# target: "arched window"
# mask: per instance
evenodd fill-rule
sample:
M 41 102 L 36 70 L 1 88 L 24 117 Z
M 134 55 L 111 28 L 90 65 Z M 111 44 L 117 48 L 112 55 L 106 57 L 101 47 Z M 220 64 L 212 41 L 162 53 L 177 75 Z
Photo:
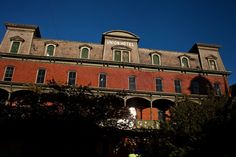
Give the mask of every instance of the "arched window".
M 15 41 L 13 42 L 12 43 L 10 53 L 15 53 L 15 54 L 19 52 L 20 44 L 20 42 L 19 41 Z
M 88 47 L 82 47 L 81 50 L 80 58 L 87 59 L 89 58 L 89 54 L 90 50 Z
M 190 67 L 189 63 L 189 59 L 186 57 L 181 57 L 181 66 L 185 68 L 189 68 Z
M 213 59 L 209 59 L 208 62 L 209 62 L 209 66 L 211 70 L 217 70 L 216 62 L 217 61 Z
M 57 46 L 50 44 L 48 45 L 46 45 L 46 56 L 54 56 L 55 51 L 55 47 Z
M 160 65 L 160 55 L 156 54 L 153 54 L 152 57 L 152 64 L 156 65 Z
M 11 46 L 9 52 L 12 53 L 16 54 L 19 53 L 20 49 L 21 46 L 24 41 L 24 39 L 19 36 L 15 36 L 10 38 L 11 44 Z

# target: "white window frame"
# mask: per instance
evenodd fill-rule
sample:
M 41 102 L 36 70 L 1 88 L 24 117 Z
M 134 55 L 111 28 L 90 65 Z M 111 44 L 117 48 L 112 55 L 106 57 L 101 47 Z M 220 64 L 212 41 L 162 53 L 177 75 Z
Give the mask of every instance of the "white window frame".
M 10 46 L 9 53 L 13 53 L 11 51 L 13 43 L 14 42 L 19 42 L 20 44 L 17 52 L 15 53 L 18 54 L 19 53 L 21 48 L 22 42 L 23 41 L 20 41 L 12 40 Z
M 155 53 L 154 53 L 152 54 L 151 55 L 152 65 L 161 65 L 161 56 L 159 54 Z M 159 64 L 154 64 L 154 57 L 156 54 L 159 58 Z
M 121 51 L 121 61 L 120 62 L 124 62 L 123 60 L 123 53 L 124 51 L 128 52 L 129 57 L 128 58 L 128 62 L 125 62 L 126 63 L 130 63 L 130 50 L 114 49 L 113 50 L 113 61 L 115 61 L 115 51 Z M 117 61 L 115 62 L 119 62 L 120 61 Z
M 108 80 L 107 73 L 101 72 L 100 74 L 99 72 L 98 79 L 98 87 L 101 88 L 107 88 L 108 83 L 107 85 L 108 82 L 107 81 Z M 100 87 L 100 75 L 103 74 L 106 76 L 106 80 L 105 79 L 106 82 L 105 87 Z
M 74 70 L 70 70 L 69 72 L 68 70 L 67 79 L 67 85 L 72 86 L 76 86 L 77 78 L 77 72 Z M 75 84 L 73 85 L 69 85 L 69 76 L 70 72 L 75 72 L 76 75 L 75 80 Z
M 37 84 L 44 84 L 45 83 L 46 75 L 47 77 L 47 72 L 46 68 L 42 67 L 39 67 L 37 70 L 35 82 Z M 44 69 L 45 70 L 45 74 L 43 83 L 37 83 L 38 73 L 40 69 Z
M 218 70 L 218 68 L 216 59 L 208 59 L 208 65 L 210 70 Z M 211 62 L 212 60 L 215 64 L 216 69 L 212 69 Z
M 90 59 L 90 54 L 91 48 L 90 48 L 86 46 L 82 46 L 80 49 L 80 58 L 83 59 Z M 88 50 L 88 58 L 82 58 L 82 50 L 85 48 L 89 49 Z
M 54 46 L 54 49 L 52 57 L 53 56 L 55 56 L 56 47 L 58 47 L 54 44 L 46 44 L 45 49 L 45 56 L 49 56 L 49 57 L 51 56 L 47 54 L 48 45 L 49 46 L 51 45 Z
M 187 68 L 190 68 L 190 63 L 189 58 L 185 56 L 182 56 L 180 57 L 181 67 Z M 183 59 L 187 59 L 187 62 L 188 66 L 186 67 L 184 67 L 183 60 Z
M 13 67 L 12 77 L 10 83 L 13 79 L 14 74 L 15 70 L 15 68 L 16 67 L 9 65 L 5 67 L 4 74 L 2 80 L 4 81 L 5 80 L 5 76 L 7 68 L 9 67 Z

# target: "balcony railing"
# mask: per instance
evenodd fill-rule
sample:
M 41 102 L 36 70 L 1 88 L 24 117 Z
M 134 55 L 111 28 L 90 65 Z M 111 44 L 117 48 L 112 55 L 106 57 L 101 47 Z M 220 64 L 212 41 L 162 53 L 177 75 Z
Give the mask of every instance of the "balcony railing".
M 136 120 L 136 128 L 139 129 L 160 129 L 160 121 L 156 120 Z

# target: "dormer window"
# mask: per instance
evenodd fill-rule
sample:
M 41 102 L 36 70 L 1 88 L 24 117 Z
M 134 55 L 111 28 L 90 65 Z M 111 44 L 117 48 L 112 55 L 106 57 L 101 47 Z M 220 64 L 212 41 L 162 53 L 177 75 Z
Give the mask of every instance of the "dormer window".
M 161 55 L 157 52 L 152 52 L 148 54 L 151 56 L 151 63 L 154 65 L 161 65 Z
M 205 58 L 208 60 L 209 69 L 212 70 L 217 70 L 218 68 L 217 69 L 217 64 L 216 59 L 218 58 L 212 55 L 209 56 Z
M 210 69 L 213 70 L 217 70 L 216 62 L 217 61 L 213 59 L 209 59 L 208 61 Z
M 189 58 L 185 56 L 181 56 L 180 59 L 181 63 L 181 67 L 185 68 L 189 68 L 190 66 L 189 62 Z
M 24 42 L 24 39 L 18 36 L 15 36 L 10 38 L 11 44 L 10 51 L 8 52 L 15 54 L 19 53 L 22 42 Z
M 80 58 L 87 59 L 89 58 L 89 54 L 90 50 L 88 47 L 82 47 L 81 49 Z
M 45 55 L 48 56 L 55 56 L 56 47 L 59 45 L 55 42 L 53 41 L 48 41 L 46 42 L 45 43 L 46 46 L 45 51 Z
M 92 47 L 90 45 L 84 44 L 79 46 L 80 50 L 80 58 L 85 59 L 89 59 L 90 57 L 90 53 L 92 49 Z
M 113 53 L 113 60 L 119 62 L 130 62 L 130 53 L 131 49 L 129 47 L 121 45 L 117 45 L 112 47 Z
M 54 56 L 55 51 L 55 47 L 57 46 L 53 45 L 47 45 L 46 48 L 46 56 Z

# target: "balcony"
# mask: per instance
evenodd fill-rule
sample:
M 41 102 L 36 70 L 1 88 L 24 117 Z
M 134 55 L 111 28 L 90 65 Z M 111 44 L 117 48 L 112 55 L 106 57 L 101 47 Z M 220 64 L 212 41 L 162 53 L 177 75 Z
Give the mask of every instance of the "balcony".
M 160 121 L 156 120 L 136 120 L 136 129 L 160 129 Z

